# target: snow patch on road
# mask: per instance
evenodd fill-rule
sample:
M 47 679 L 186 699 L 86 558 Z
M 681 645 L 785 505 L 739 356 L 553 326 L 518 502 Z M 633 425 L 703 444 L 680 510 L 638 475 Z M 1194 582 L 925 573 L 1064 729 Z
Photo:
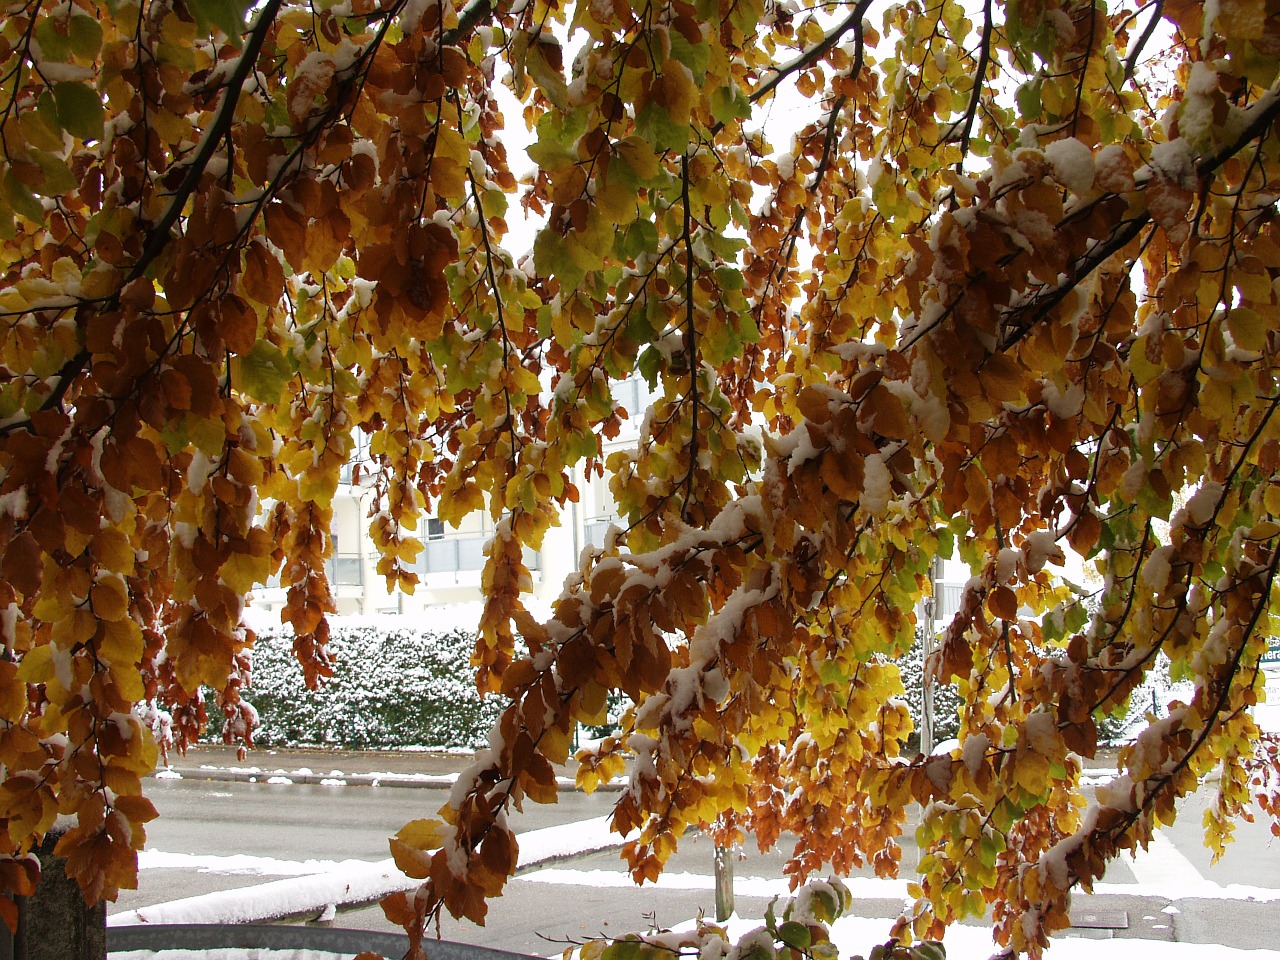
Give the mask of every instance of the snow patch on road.
M 149 849 L 139 853 L 139 869 L 177 869 L 216 874 L 273 876 L 280 877 L 307 876 L 362 868 L 369 866 L 369 861 L 350 859 L 341 861 L 309 859 L 304 861 L 286 860 L 242 854 L 232 855 L 201 855 L 170 853 Z
M 1173 885 L 1179 888 L 1185 887 L 1192 888 L 1207 884 L 1214 887 L 1218 886 L 1207 881 L 1190 861 L 1178 850 L 1165 832 L 1157 830 L 1149 842 L 1146 849 L 1133 853 L 1126 852 L 1121 856 L 1141 884 Z

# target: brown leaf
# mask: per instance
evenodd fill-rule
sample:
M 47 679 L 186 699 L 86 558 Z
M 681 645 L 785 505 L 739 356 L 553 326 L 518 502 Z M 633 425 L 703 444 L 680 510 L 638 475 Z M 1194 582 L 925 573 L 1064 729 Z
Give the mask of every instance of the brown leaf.
M 910 423 L 900 399 L 882 384 L 878 384 L 868 392 L 862 403 L 862 408 L 870 418 L 870 426 L 877 434 L 890 439 L 906 439 L 910 432 Z
M 241 277 L 241 288 L 246 295 L 259 303 L 266 305 L 274 305 L 280 300 L 284 289 L 284 276 L 283 269 L 277 258 L 260 239 L 254 239 L 247 248 L 244 257 L 244 267 Z
M 11 540 L 6 547 L 0 569 L 3 578 L 24 595 L 30 597 L 38 591 L 42 581 L 43 567 L 40 556 L 40 548 L 30 531 L 23 531 Z

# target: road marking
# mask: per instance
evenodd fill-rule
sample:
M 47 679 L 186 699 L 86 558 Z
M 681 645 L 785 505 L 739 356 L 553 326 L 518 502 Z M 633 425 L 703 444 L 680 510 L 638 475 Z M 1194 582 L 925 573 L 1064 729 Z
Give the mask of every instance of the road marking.
M 1139 850 L 1136 855 L 1126 852 L 1123 857 L 1139 883 L 1180 884 L 1205 884 L 1205 879 L 1190 861 L 1180 853 L 1164 831 L 1157 829 L 1145 851 Z

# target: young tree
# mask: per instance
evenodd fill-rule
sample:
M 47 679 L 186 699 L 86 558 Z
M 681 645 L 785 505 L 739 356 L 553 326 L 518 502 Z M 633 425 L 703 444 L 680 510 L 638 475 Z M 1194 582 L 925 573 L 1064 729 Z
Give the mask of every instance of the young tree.
M 357 430 L 371 435 L 374 535 L 388 584 L 412 590 L 417 520 L 428 503 L 450 520 L 484 507 L 498 521 L 483 579 L 487 599 L 475 655 L 480 685 L 514 701 L 438 829 L 419 821 L 396 840 L 397 858 L 425 884 L 387 907 L 418 935 L 440 909 L 479 920 L 517 863 L 508 807 L 556 798 L 551 764 L 566 757 L 574 723 L 596 719 L 613 689 L 638 702 L 625 736 L 582 761 L 587 785 L 637 759 L 613 815 L 635 877 L 653 879 L 689 824 L 771 843 L 794 831 L 793 878 L 864 863 L 894 873 L 907 803 L 927 806 L 919 898 L 896 932 L 923 937 L 990 904 L 1001 941 L 1035 955 L 1065 919 L 1066 897 L 1120 851 L 1142 845 L 1211 767 L 1222 777 L 1207 836 L 1219 846 L 1248 796 L 1256 701 L 1280 536 L 1276 291 L 1280 18 L 1272 1 L 1021 0 L 799 3 L 794 0 L 519 0 L 264 0 L 12 0 L 0 15 L 0 548 L 1 884 L 12 893 L 30 889 L 29 849 L 60 810 L 80 820 L 59 846 L 90 899 L 132 883 L 151 805 L 140 792 L 157 750 L 131 708 L 158 698 L 187 739 L 203 724 L 202 683 L 234 719 L 254 637 L 240 622 L 247 591 L 278 570 L 308 681 L 326 675 L 330 503 Z M 903 758 L 909 724 L 892 658 L 907 650 L 933 556 L 955 541 L 974 574 L 930 668 L 963 694 L 962 748 L 950 756 Z M 525 612 L 523 556 L 576 496 L 570 467 L 607 475 L 628 530 L 586 559 L 545 624 Z M 1101 716 L 1119 708 L 1161 652 L 1195 691 L 1121 754 L 1122 774 L 1085 813 L 1078 778 Z M 1069 548 L 1096 559 L 1105 580 L 1092 621 L 1046 568 Z M 515 91 L 534 167 L 521 186 L 510 166 L 497 84 Z M 638 371 L 663 393 L 649 412 L 619 408 L 609 384 Z M 504 249 L 511 199 L 540 225 L 529 257 Z M 637 449 L 601 458 L 622 417 L 644 417 Z M 770 143 L 769 115 L 803 118 L 790 142 Z

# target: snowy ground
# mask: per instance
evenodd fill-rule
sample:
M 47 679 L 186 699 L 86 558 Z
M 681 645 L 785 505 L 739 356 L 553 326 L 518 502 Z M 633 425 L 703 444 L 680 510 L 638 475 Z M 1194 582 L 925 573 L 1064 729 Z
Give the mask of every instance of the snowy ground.
M 1123 881 L 1096 884 L 1095 896 L 1077 898 L 1077 910 L 1121 904 L 1134 924 L 1114 932 L 1081 930 L 1057 941 L 1046 955 L 1054 960 L 1280 960 L 1280 948 L 1273 947 L 1280 924 L 1280 867 L 1270 847 L 1253 851 L 1251 863 L 1264 865 L 1243 877 L 1248 883 L 1211 880 L 1161 831 L 1147 851 L 1120 864 Z M 214 873 L 262 880 L 248 886 L 159 903 L 111 915 L 111 926 L 145 923 L 239 923 L 324 910 L 328 906 L 367 902 L 394 891 L 417 886 L 388 860 L 290 860 L 241 854 L 222 856 L 184 854 L 148 849 L 139 858 L 142 871 Z M 561 862 L 617 843 L 600 817 L 521 834 L 521 866 L 527 870 L 512 883 L 507 899 L 542 895 L 561 906 L 590 912 L 590 897 L 615 888 L 624 895 L 632 886 L 623 870 L 598 854 L 583 862 Z M 865 953 L 887 935 L 887 920 L 905 900 L 907 881 L 857 877 L 847 880 L 860 915 L 839 920 L 832 932 L 843 958 Z M 449 774 L 423 775 L 384 771 L 314 773 L 310 768 L 240 768 L 236 774 L 223 769 L 224 778 L 267 783 L 308 783 L 325 785 L 442 786 L 453 779 Z M 734 883 L 740 910 L 758 916 L 769 898 L 787 896 L 787 883 L 777 875 L 744 875 L 742 870 Z M 988 928 L 964 925 L 951 928 L 945 942 L 949 958 L 981 960 L 995 951 Z M 707 861 L 697 872 L 678 868 L 644 889 L 655 896 L 681 891 L 711 892 L 714 882 Z M 231 951 L 222 960 L 328 960 L 332 956 L 312 951 Z M 113 960 L 208 960 L 208 954 L 167 951 L 157 954 L 112 954 Z M 1263 729 L 1280 730 L 1280 690 L 1274 690 L 1271 705 L 1257 707 L 1255 715 Z M 760 922 L 745 918 L 732 920 L 731 933 L 738 938 Z M 560 950 L 548 943 L 523 949 L 558 957 Z M 1174 931 L 1180 925 L 1199 942 L 1174 942 Z M 1106 781 L 1115 771 L 1093 770 L 1088 774 L 1093 781 Z M 339 915 L 335 926 L 355 926 Z M 1214 939 L 1238 945 L 1222 947 Z M 1098 932 L 1113 939 L 1093 939 Z
M 1189 904 L 1220 903 L 1237 924 L 1271 923 L 1280 912 L 1280 871 L 1258 878 L 1273 885 L 1220 884 L 1205 878 L 1162 833 L 1149 850 L 1125 864 L 1133 882 L 1099 884 L 1093 901 L 1106 903 L 1109 897 L 1125 898 L 1136 925 L 1141 910 L 1153 939 L 1118 934 L 1111 940 L 1063 938 L 1048 953 L 1050 960 L 1176 960 L 1193 957 L 1215 960 L 1280 960 L 1280 949 L 1242 949 L 1203 943 L 1171 942 L 1173 920 Z M 320 912 L 325 906 L 365 900 L 416 885 L 388 862 L 306 860 L 295 861 L 245 855 L 221 856 L 171 854 L 148 850 L 141 856 L 142 871 L 175 869 L 256 876 L 264 881 L 253 886 L 167 902 L 110 917 L 112 926 L 133 923 L 241 923 L 286 914 Z M 863 953 L 887 935 L 886 909 L 893 910 L 906 898 L 906 881 L 864 877 L 847 880 L 858 910 L 873 915 L 842 919 L 833 932 L 844 958 Z M 513 895 L 540 890 L 555 901 L 574 900 L 573 890 L 583 890 L 582 909 L 589 910 L 587 896 L 613 887 L 625 895 L 631 884 L 621 869 L 581 868 L 570 862 L 540 867 L 517 878 Z M 612 842 L 602 819 L 576 822 L 523 834 L 521 864 L 528 867 L 597 849 Z M 738 875 L 734 887 L 743 912 L 756 911 L 771 898 L 787 896 L 787 884 L 777 876 Z M 946 942 L 949 958 L 982 960 L 995 950 L 988 929 L 961 925 L 950 930 Z M 714 885 L 710 873 L 679 871 L 666 874 L 646 890 L 651 897 L 672 891 L 710 891 Z M 258 950 L 229 953 L 219 960 L 326 960 L 324 955 L 301 951 L 287 952 Z M 112 954 L 114 960 L 197 960 L 196 956 L 168 951 L 153 955 Z M 734 936 L 739 936 L 760 922 L 748 918 L 733 921 Z M 1273 929 L 1257 929 L 1251 943 L 1270 943 Z M 539 953 L 555 956 L 560 951 L 547 943 Z M 347 926 L 340 914 L 334 926 Z M 602 862 L 599 854 L 585 864 Z

